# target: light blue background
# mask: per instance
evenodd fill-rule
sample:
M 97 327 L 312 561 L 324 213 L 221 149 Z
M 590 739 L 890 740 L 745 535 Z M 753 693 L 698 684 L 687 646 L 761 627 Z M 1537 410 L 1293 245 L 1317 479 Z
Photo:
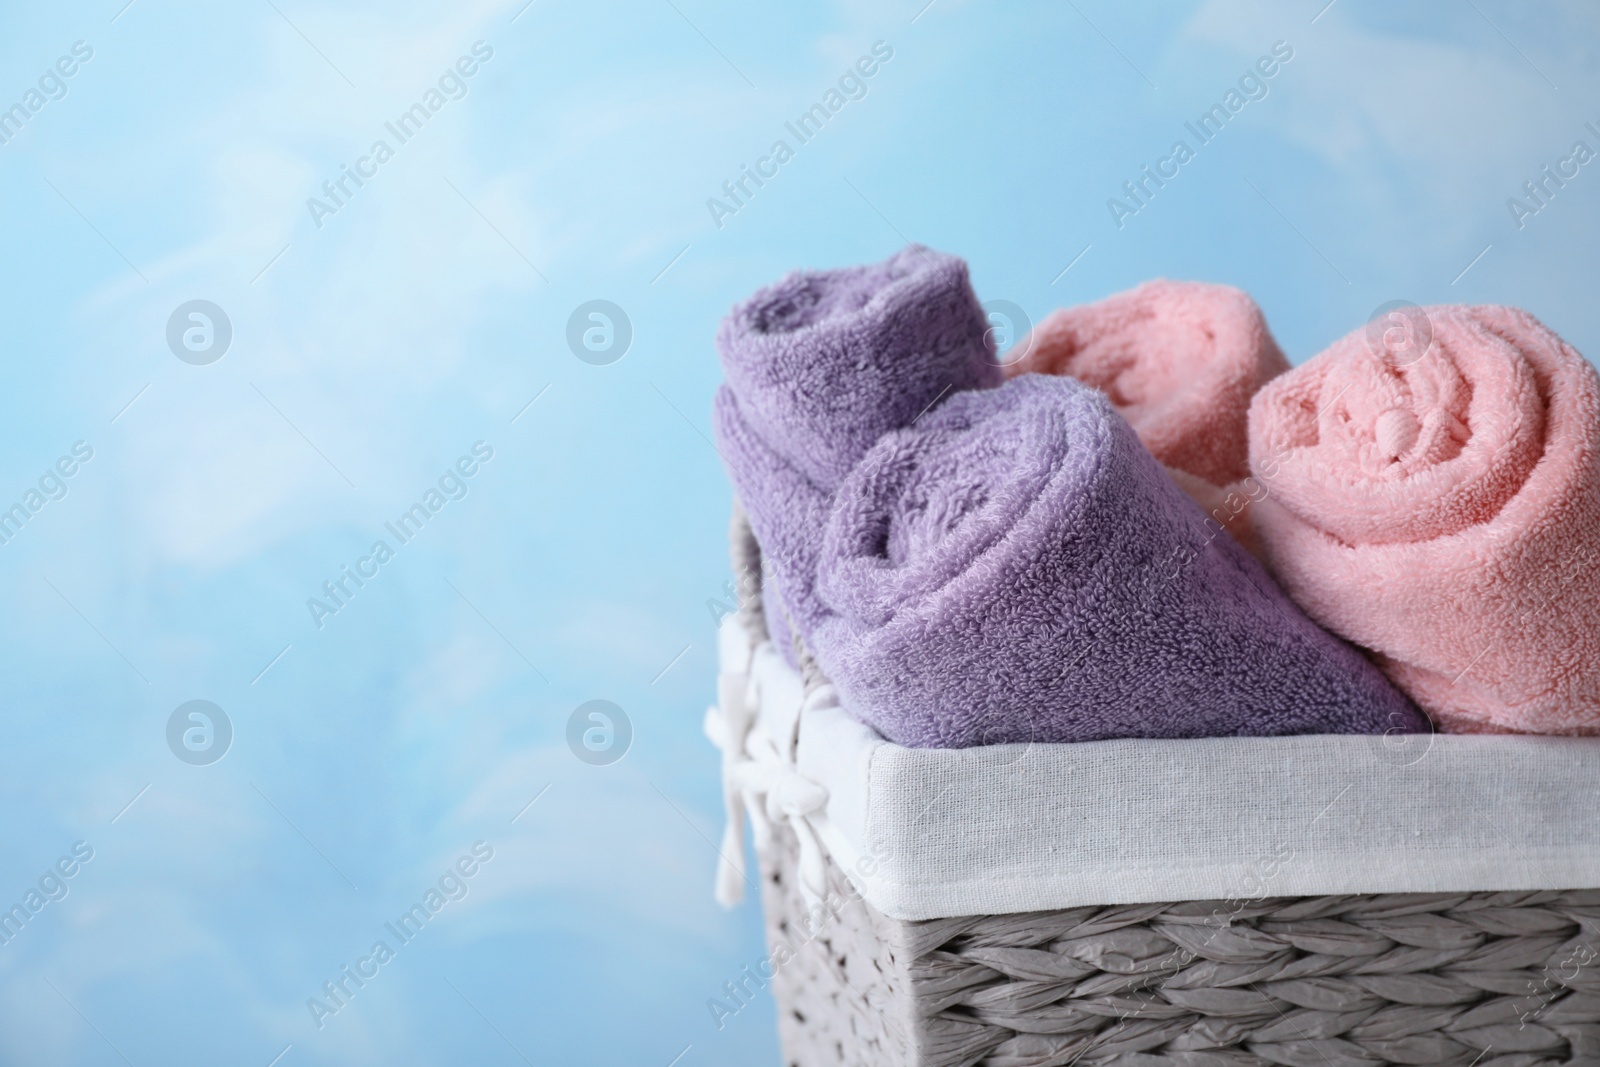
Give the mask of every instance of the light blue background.
M 682 0 L 349 4 L 96 2 L 9 8 L 0 37 L 0 105 L 9 105 L 80 38 L 95 55 L 0 153 L 5 388 L 0 389 L 0 506 L 9 506 L 78 439 L 95 455 L 0 553 L 5 743 L 0 749 L 0 902 L 11 904 L 78 839 L 96 855 L 0 954 L 0 1062 L 7 1064 L 416 1064 L 776 1064 L 774 1008 L 765 999 L 716 1029 L 705 1001 L 763 951 L 757 907 L 724 914 L 709 898 L 719 824 L 716 757 L 699 732 L 715 674 L 709 599 L 722 597 L 728 486 L 707 437 L 715 323 L 734 301 L 789 269 L 878 260 L 910 238 L 968 257 L 979 293 L 1041 314 L 1161 275 L 1235 283 L 1256 295 L 1290 358 L 1302 361 L 1392 299 L 1526 306 L 1588 354 L 1600 350 L 1600 306 L 1594 297 L 1600 164 L 1590 164 L 1519 230 L 1505 202 L 1600 120 L 1594 5 L 1296 0 L 1291 3 L 842 3 L 786 7 Z M 496 853 L 453 903 L 319 1031 L 305 1003 L 478 838 Z M 478 439 L 496 450 L 462 501 L 451 503 L 320 631 L 305 604 Z M 305 203 L 480 38 L 494 59 L 336 215 L 316 228 Z M 719 230 L 705 205 L 879 39 L 895 54 L 854 101 Z M 1120 231 L 1105 204 L 1280 39 L 1295 58 Z M 580 363 L 563 340 L 570 311 L 594 297 L 624 306 L 636 331 L 631 351 L 611 367 Z M 594 697 L 626 708 L 637 736 L 621 763 L 592 768 L 566 748 L 567 715 Z M 193 768 L 166 749 L 167 715 L 195 697 L 222 705 L 237 734 L 222 762 Z M 220 363 L 190 367 L 165 347 L 168 314 L 194 297 L 225 307 L 236 335 Z

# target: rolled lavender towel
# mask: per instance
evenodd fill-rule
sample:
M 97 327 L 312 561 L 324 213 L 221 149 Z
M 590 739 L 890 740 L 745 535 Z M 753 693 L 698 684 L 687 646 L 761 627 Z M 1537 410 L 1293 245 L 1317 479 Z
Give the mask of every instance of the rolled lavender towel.
M 1357 652 L 1311 622 L 1234 540 L 1207 532 L 1198 507 L 1174 484 L 1103 395 L 1071 379 L 1025 375 L 995 389 L 957 393 L 909 428 L 889 433 L 862 459 L 835 494 L 818 563 L 816 594 L 821 608 L 809 642 L 845 707 L 892 741 L 915 747 L 957 747 L 1008 742 L 1425 731 L 1426 719 Z M 783 461 L 759 450 L 746 468 L 771 478 Z M 802 536 L 780 515 L 767 517 L 788 539 Z
M 736 306 L 719 326 L 716 341 L 727 383 L 754 430 L 778 453 L 821 489 L 831 491 L 884 432 L 908 425 L 944 396 L 955 391 L 997 385 L 1001 379 L 985 316 L 970 285 L 966 264 L 960 259 L 913 244 L 880 263 L 823 271 L 795 271 Z
M 716 392 L 713 402 L 713 426 L 718 448 L 761 551 L 763 571 L 762 601 L 770 636 L 792 667 L 797 663 L 794 640 L 807 641 L 824 614 L 815 594 L 815 578 L 823 531 L 834 495 L 809 480 L 752 429 L 732 391 L 725 384 Z
M 795 271 L 736 306 L 719 326 L 716 341 L 727 383 L 716 399 L 715 423 L 725 458 L 735 467 L 727 441 L 732 436 L 752 435 L 781 463 L 782 471 L 754 471 L 739 494 L 774 573 L 774 585 L 764 591 L 776 641 L 793 663 L 787 623 L 792 620 L 804 640 L 817 613 L 810 588 L 822 526 L 832 494 L 851 468 L 885 432 L 909 425 L 954 392 L 998 385 L 1001 379 L 985 315 L 970 285 L 966 264 L 960 259 L 913 244 L 880 263 L 823 271 Z M 780 532 L 773 525 L 779 515 L 791 522 L 803 515 L 810 517 L 794 531 Z M 735 445 L 732 453 L 748 455 L 750 447 Z

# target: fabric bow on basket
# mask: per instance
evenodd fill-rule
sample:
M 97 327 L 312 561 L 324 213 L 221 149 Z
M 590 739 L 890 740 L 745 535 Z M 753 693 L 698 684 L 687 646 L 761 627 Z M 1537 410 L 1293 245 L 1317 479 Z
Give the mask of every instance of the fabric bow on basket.
M 821 904 L 827 892 L 823 850 L 810 818 L 823 811 L 828 799 L 828 790 L 798 773 L 793 762 L 792 744 L 784 746 L 766 731 L 755 728 L 760 695 L 750 673 L 723 671 L 718 678 L 718 705 L 708 708 L 704 723 L 705 734 L 722 751 L 722 778 L 726 818 L 715 885 L 715 899 L 726 908 L 741 902 L 748 877 L 743 844 L 744 816 L 748 809 L 757 849 L 767 849 L 775 825 L 786 821 L 797 838 L 800 888 L 808 905 Z M 807 692 L 801 712 L 837 704 L 831 685 L 822 685 Z

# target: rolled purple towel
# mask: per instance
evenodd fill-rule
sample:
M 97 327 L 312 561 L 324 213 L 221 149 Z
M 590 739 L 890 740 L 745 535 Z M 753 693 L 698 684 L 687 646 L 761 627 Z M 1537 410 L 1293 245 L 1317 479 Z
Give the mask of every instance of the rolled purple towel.
M 795 271 L 736 306 L 722 323 L 715 338 L 727 382 L 715 401 L 715 424 L 721 439 L 752 436 L 780 462 L 781 471 L 751 471 L 760 487 L 739 485 L 741 497 L 774 575 L 766 595 L 774 636 L 792 663 L 786 614 L 806 640 L 818 612 L 811 591 L 817 549 L 832 494 L 854 465 L 885 432 L 909 425 L 957 391 L 997 386 L 1002 379 L 984 313 L 971 286 L 965 261 L 913 244 L 878 264 L 821 271 Z M 773 525 L 781 517 L 792 522 L 807 515 L 795 530 L 780 531 Z M 750 444 L 733 446 L 734 455 L 749 456 Z M 731 467 L 740 463 L 722 447 Z
M 950 392 L 998 385 L 1002 377 L 988 332 L 988 321 L 972 289 L 964 260 L 912 244 L 879 264 L 822 271 L 795 271 L 734 307 L 718 329 L 717 346 L 728 385 L 754 430 L 780 455 L 820 488 L 831 491 L 884 432 L 908 425 Z
M 916 747 L 957 747 L 1008 742 L 1423 731 L 1427 720 L 1359 653 L 1311 622 L 1232 538 L 1207 529 L 1202 512 L 1170 479 L 1103 395 L 1070 379 L 1027 375 L 994 389 L 957 393 L 909 428 L 891 432 L 867 453 L 836 492 L 819 557 L 816 590 L 821 609 L 809 644 L 847 709 L 894 742 Z M 775 456 L 754 461 L 771 476 Z
M 771 639 L 793 667 L 796 663 L 792 641 L 796 637 L 809 644 L 813 629 L 825 614 L 815 595 L 815 578 L 824 529 L 834 494 L 815 485 L 752 430 L 731 390 L 725 385 L 719 388 L 713 399 L 713 426 L 718 448 L 761 551 L 763 570 L 762 599 Z

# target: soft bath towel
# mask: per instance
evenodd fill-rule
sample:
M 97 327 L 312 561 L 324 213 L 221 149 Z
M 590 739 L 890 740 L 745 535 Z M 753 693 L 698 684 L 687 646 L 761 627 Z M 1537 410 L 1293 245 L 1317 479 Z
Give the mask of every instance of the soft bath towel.
M 1314 618 L 1379 655 L 1379 663 L 1448 731 L 1511 731 L 1571 734 L 1600 732 L 1600 378 L 1583 357 L 1528 313 L 1505 307 L 1440 306 L 1423 309 L 1419 324 L 1432 340 L 1420 357 L 1391 350 L 1369 330 L 1357 331 L 1261 391 L 1250 410 L 1252 466 L 1267 495 L 1252 508 L 1257 535 L 1281 581 Z
M 966 263 L 958 258 L 913 244 L 878 264 L 831 270 L 793 272 L 735 307 L 719 326 L 716 341 L 727 384 L 754 431 L 819 488 L 832 490 L 884 432 L 908 425 L 950 392 L 997 385 L 1002 378 L 987 331 L 988 321 L 971 287 Z
M 789 622 L 807 639 L 817 612 L 812 591 L 816 554 L 832 493 L 861 456 L 887 431 L 909 425 L 956 391 L 997 386 L 1002 377 L 988 333 L 988 321 L 972 289 L 964 260 L 913 244 L 880 263 L 823 271 L 795 271 L 736 306 L 722 323 L 715 338 L 727 382 L 716 397 L 714 421 L 726 462 L 736 467 L 725 440 L 735 423 L 753 435 L 785 463 L 785 477 L 774 482 L 753 478 L 740 494 L 774 575 L 766 596 L 778 648 L 794 664 Z M 773 525 L 778 514 L 797 525 L 781 532 Z
M 830 502 L 819 556 L 808 645 L 848 709 L 894 742 L 921 747 L 1153 737 L 1410 732 L 1425 729 L 1425 720 L 1360 654 L 1313 624 L 1232 539 L 1208 530 L 1196 505 L 1172 482 L 1103 395 L 1069 379 L 1027 375 L 994 389 L 957 392 L 909 427 L 887 433 L 848 474 Z M 811 534 L 820 492 L 755 434 L 728 397 L 718 396 L 718 431 L 729 468 L 759 538 L 782 553 Z
M 1005 367 L 1008 376 L 1029 372 L 1071 376 L 1101 390 L 1132 425 L 1148 448 L 1165 466 L 1222 487 L 1247 477 L 1247 415 L 1252 394 L 1289 367 L 1259 308 L 1247 294 L 1229 286 L 1158 279 L 1097 302 L 1051 312 L 1016 349 L 1025 355 Z M 1204 490 L 1184 483 L 1193 495 Z

